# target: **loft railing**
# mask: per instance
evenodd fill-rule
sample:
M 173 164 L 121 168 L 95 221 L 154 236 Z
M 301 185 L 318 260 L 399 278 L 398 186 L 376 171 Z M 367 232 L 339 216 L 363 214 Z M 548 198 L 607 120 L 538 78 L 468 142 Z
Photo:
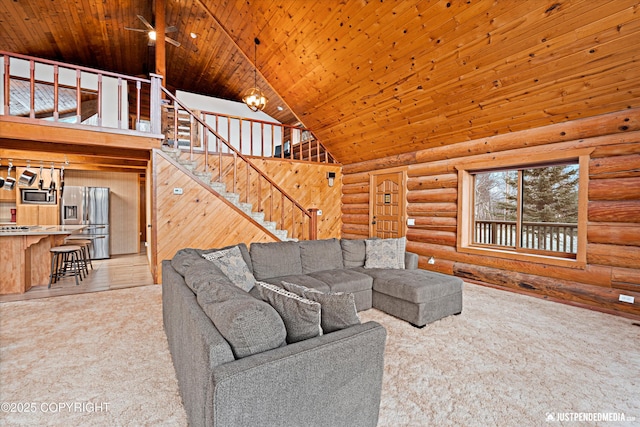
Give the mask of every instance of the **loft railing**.
M 246 155 L 325 163 L 336 163 L 332 156 L 317 139 L 312 131 L 303 127 L 277 123 L 205 111 L 199 111 L 199 116 L 240 152 Z M 225 144 L 221 144 L 215 135 L 205 133 L 202 137 L 213 139 L 208 145 L 210 150 L 228 152 Z
M 317 239 L 317 209 L 306 209 L 302 206 L 251 161 L 248 156 L 242 153 L 214 129 L 201 115 L 194 112 L 187 107 L 172 94 L 163 87 L 162 90 L 173 105 L 174 111 L 185 111 L 189 117 L 188 125 L 190 129 L 197 129 L 196 134 L 201 135 L 212 135 L 215 140 L 214 144 L 222 144 L 215 150 L 209 150 L 209 137 L 203 136 L 200 147 L 200 138 L 190 138 L 188 148 L 190 160 L 194 160 L 194 153 L 203 153 L 204 160 L 198 171 L 206 174 L 211 173 L 213 180 L 226 184 L 226 191 L 239 194 L 241 202 L 251 204 L 255 211 L 264 213 L 266 221 L 275 222 L 278 229 L 287 230 L 289 236 L 301 240 L 312 240 Z M 179 126 L 178 119 L 178 114 L 174 114 L 174 136 L 172 140 L 174 148 L 181 148 L 177 132 Z
M 520 247 L 534 250 L 567 253 L 577 253 L 577 234 L 578 228 L 576 223 L 526 222 L 522 222 Z M 515 221 L 486 220 L 475 220 L 475 243 L 479 244 L 515 247 L 517 238 L 517 225 Z
M 61 123 L 140 131 L 160 134 L 160 91 L 162 76 L 153 75 L 148 79 L 135 77 L 18 54 L 0 51 L 2 78 L 0 88 L 2 100 L 0 115 L 45 120 Z
M 303 127 L 265 121 L 213 112 L 197 110 L 191 110 L 193 114 L 197 116 L 226 140 L 227 144 L 221 142 L 216 135 L 210 132 L 198 132 L 197 128 L 193 129 L 188 115 L 182 108 L 171 105 L 166 105 L 164 114 L 170 118 L 165 121 L 164 131 L 167 139 L 178 141 L 178 145 L 186 148 L 192 145 L 199 150 L 203 150 L 205 138 L 209 152 L 216 153 L 220 151 L 225 154 L 231 154 L 226 144 L 233 146 L 238 152 L 251 157 L 263 157 L 322 163 L 336 163 L 335 159 L 317 139 L 310 130 Z

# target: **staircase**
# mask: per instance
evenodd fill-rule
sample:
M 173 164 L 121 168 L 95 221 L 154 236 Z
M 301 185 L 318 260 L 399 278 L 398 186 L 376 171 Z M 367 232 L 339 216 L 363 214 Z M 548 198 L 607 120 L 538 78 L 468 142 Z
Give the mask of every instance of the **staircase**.
M 289 231 L 278 229 L 276 222 L 265 220 L 265 213 L 253 211 L 253 205 L 250 203 L 240 202 L 240 195 L 236 193 L 226 191 L 226 184 L 221 182 L 211 181 L 212 177 L 211 172 L 196 171 L 197 162 L 181 156 L 182 152 L 179 148 L 163 145 L 161 150 L 168 156 L 181 166 L 192 172 L 192 173 L 202 185 L 210 187 L 215 192 L 226 199 L 238 210 L 249 216 L 262 227 L 282 241 L 294 241 L 298 240 L 287 236 Z
M 193 121 L 190 114 L 182 109 L 177 109 L 171 105 L 162 105 L 162 127 L 166 142 L 170 145 L 174 145 L 173 140 L 176 139 L 178 147 L 190 148 L 190 146 L 199 147 L 198 127 L 197 122 Z

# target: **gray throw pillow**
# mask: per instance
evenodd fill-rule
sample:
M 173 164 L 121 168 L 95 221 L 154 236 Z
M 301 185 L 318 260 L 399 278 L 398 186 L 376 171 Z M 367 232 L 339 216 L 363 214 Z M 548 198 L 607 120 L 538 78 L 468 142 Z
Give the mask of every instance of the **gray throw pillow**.
M 197 301 L 216 328 L 229 344 L 236 358 L 242 358 L 279 347 L 284 344 L 286 337 L 286 330 L 282 320 L 278 313 L 268 304 L 247 294 L 229 282 L 219 281 L 213 283 L 197 295 Z
M 341 246 L 344 266 L 346 268 L 350 268 L 363 267 L 365 263 L 366 254 L 365 249 L 365 241 L 361 239 L 359 240 L 354 240 L 342 239 L 340 242 Z
M 256 286 L 262 300 L 268 302 L 278 313 L 281 317 L 286 329 L 286 342 L 289 344 L 322 335 L 321 322 L 321 307 L 319 303 L 308 300 L 275 285 L 257 281 Z
M 365 249 L 366 253 L 365 268 L 378 268 L 401 269 L 405 268 L 404 262 L 406 247 L 406 237 L 401 238 L 381 239 L 369 239 L 365 240 Z
M 321 326 L 324 333 L 329 333 L 361 323 L 356 309 L 354 297 L 352 293 L 325 293 L 303 286 L 283 281 L 282 285 L 285 289 L 302 297 L 320 303 L 321 307 Z
M 255 283 L 255 279 L 248 267 L 238 247 L 235 246 L 228 249 L 202 254 L 202 257 L 210 261 L 215 265 L 238 287 L 248 292 L 252 289 Z

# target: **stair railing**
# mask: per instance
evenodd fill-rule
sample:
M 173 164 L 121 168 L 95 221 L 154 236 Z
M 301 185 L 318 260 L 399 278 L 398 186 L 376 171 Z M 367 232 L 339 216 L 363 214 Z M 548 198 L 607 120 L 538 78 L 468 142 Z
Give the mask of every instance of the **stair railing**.
M 181 109 L 189 113 L 191 121 L 196 121 L 203 130 L 202 146 L 204 157 L 202 170 L 206 173 L 211 171 L 217 175 L 217 181 L 224 183 L 231 192 L 240 194 L 241 200 L 252 205 L 259 212 L 264 212 L 265 220 L 276 223 L 277 228 L 288 231 L 289 236 L 301 240 L 317 240 L 317 209 L 306 209 L 302 206 L 259 168 L 215 130 L 201 117 L 186 106 L 163 86 L 162 90 L 173 105 L 174 111 Z M 211 133 L 216 139 L 226 147 L 225 153 L 222 149 L 212 153 L 209 152 L 207 132 Z M 194 143 L 190 139 L 189 144 L 190 161 L 194 159 Z M 174 148 L 179 148 L 176 127 L 174 127 Z M 214 164 L 210 164 L 210 157 L 216 159 Z

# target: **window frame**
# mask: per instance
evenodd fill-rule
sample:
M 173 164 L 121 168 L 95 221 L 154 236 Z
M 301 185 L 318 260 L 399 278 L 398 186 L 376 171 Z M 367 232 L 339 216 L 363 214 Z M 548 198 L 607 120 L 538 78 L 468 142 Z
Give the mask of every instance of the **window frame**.
M 516 150 L 515 152 L 476 156 L 472 160 L 457 163 L 455 167 L 458 172 L 458 190 L 457 243 L 456 247 L 458 252 L 484 256 L 489 256 L 501 258 L 574 268 L 586 268 L 588 205 L 589 160 L 594 148 L 572 149 L 553 152 L 540 153 L 539 147 L 534 154 L 528 150 Z M 579 176 L 578 185 L 578 244 L 575 258 L 566 256 L 561 253 L 536 253 L 505 249 L 473 243 L 475 204 L 474 174 L 491 170 L 509 170 L 540 166 L 552 166 L 556 163 L 576 161 L 578 165 Z

